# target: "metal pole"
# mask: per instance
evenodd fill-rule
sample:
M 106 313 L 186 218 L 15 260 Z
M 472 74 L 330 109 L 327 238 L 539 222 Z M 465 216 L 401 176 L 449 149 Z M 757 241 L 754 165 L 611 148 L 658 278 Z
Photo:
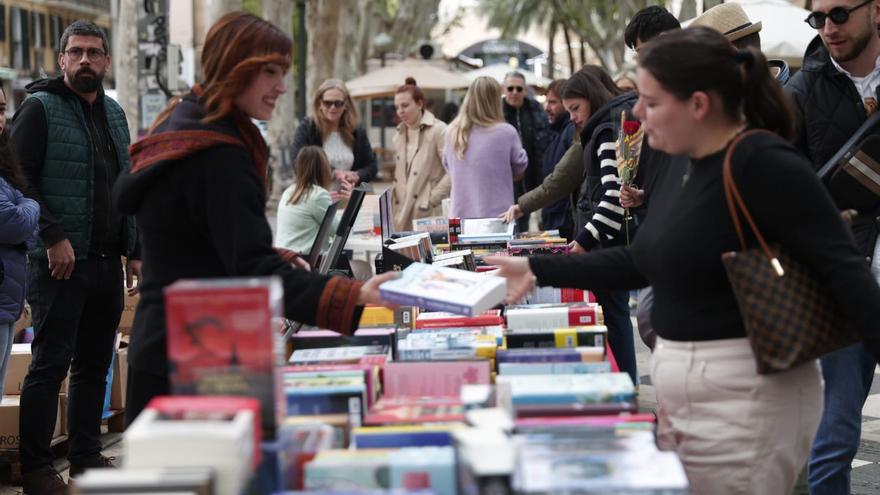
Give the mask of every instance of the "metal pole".
M 307 104 L 306 71 L 307 44 L 306 21 L 306 2 L 303 0 L 297 2 L 298 21 L 298 53 L 300 64 L 297 85 L 298 91 L 296 105 L 296 113 L 299 120 L 303 119 L 306 115 Z
M 386 98 L 384 95 L 381 100 L 380 113 L 380 144 L 383 149 L 387 148 L 386 147 L 386 138 L 385 134 L 386 120 Z M 386 54 L 384 50 L 380 53 L 380 67 L 385 68 L 385 58 Z

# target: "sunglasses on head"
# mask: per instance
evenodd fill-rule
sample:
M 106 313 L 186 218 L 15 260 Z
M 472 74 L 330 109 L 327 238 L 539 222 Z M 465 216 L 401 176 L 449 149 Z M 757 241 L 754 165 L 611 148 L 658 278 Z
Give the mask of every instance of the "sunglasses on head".
M 524 91 L 524 87 L 522 86 L 507 86 L 507 88 L 506 88 L 508 92 L 515 92 L 519 93 Z
M 830 19 L 834 24 L 839 25 L 846 23 L 849 19 L 851 13 L 856 10 L 866 5 L 870 4 L 874 0 L 867 0 L 853 7 L 849 8 L 840 6 L 832 8 L 827 14 L 822 12 L 815 11 L 810 14 L 805 20 L 813 29 L 820 29 L 826 25 L 826 19 Z
M 330 109 L 329 108 L 333 107 L 338 108 L 342 108 L 346 105 L 344 100 L 322 100 L 322 105 L 326 108 Z

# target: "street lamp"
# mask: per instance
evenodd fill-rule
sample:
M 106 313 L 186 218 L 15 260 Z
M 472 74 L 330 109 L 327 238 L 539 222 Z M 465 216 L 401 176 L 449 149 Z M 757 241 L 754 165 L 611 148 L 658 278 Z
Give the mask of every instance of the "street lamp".
M 383 31 L 374 37 L 373 42 L 375 50 L 379 53 L 380 59 L 380 67 L 385 67 L 385 57 L 387 52 L 393 41 L 389 35 Z M 380 144 L 383 149 L 386 147 L 385 126 L 386 127 L 386 97 L 381 97 L 380 116 Z

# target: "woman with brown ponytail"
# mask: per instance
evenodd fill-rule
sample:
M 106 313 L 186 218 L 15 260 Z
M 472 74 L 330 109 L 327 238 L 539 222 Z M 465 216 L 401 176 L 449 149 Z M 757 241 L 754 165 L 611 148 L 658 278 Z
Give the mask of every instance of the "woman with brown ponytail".
M 394 98 L 395 109 L 400 122 L 393 140 L 396 162 L 393 186 L 393 211 L 395 228 L 399 231 L 413 230 L 413 219 L 442 215 L 440 207 L 442 200 L 449 197 L 451 186 L 450 179 L 443 166 L 442 160 L 445 138 L 446 124 L 436 118 L 425 106 L 425 96 L 412 77 L 406 79 L 405 84 L 399 87 Z
M 536 280 L 538 284 L 589 289 L 632 289 L 652 285 L 656 296 L 651 316 L 658 337 L 651 364 L 651 379 L 657 390 L 658 445 L 678 453 L 685 467 L 692 494 L 789 494 L 806 459 L 823 409 L 822 379 L 816 360 L 775 374 L 758 374 L 741 315 L 720 257 L 723 253 L 742 249 L 727 208 L 722 182 L 722 164 L 730 143 L 747 128 L 771 131 L 748 135 L 737 143 L 731 161 L 733 175 L 744 200 L 764 237 L 807 265 L 823 285 L 830 289 L 834 302 L 851 320 L 875 355 L 880 348 L 877 324 L 880 319 L 880 291 L 833 203 L 804 158 L 787 141 L 794 127 L 787 101 L 759 51 L 735 49 L 720 33 L 701 26 L 663 35 L 644 45 L 639 55 L 638 84 L 641 96 L 633 112 L 640 118 L 651 147 L 687 161 L 686 171 L 670 170 L 652 194 L 651 210 L 632 245 L 595 251 L 580 256 L 492 259 L 507 279 L 511 299 L 522 295 Z
M 157 119 L 147 138 L 131 146 L 132 171 L 119 176 L 114 190 L 115 200 L 122 212 L 135 215 L 142 236 L 143 276 L 140 286 L 141 296 L 130 342 L 127 420 L 131 422 L 154 396 L 169 394 L 163 288 L 180 279 L 228 277 L 280 276 L 284 287 L 284 314 L 291 319 L 350 334 L 357 325 L 362 303 L 380 303 L 377 285 L 391 277 L 382 275 L 365 282 L 315 275 L 295 267 L 272 248 L 272 234 L 265 215 L 267 175 L 266 145 L 251 119 L 270 120 L 278 97 L 286 91 L 284 76 L 291 62 L 291 40 L 274 25 L 248 13 L 232 12 L 219 19 L 207 33 L 202 56 L 204 82 L 170 105 Z

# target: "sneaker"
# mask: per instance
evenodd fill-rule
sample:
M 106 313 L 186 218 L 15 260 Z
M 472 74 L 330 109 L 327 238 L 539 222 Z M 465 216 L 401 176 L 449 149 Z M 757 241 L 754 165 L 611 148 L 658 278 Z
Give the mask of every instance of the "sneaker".
M 106 457 L 99 453 L 76 460 L 71 460 L 69 471 L 70 479 L 78 476 L 88 469 L 114 468 L 118 467 L 113 464 L 115 457 Z
M 46 466 L 23 474 L 23 493 L 30 495 L 64 495 L 68 493 L 68 486 L 64 481 L 61 475 L 51 466 Z

